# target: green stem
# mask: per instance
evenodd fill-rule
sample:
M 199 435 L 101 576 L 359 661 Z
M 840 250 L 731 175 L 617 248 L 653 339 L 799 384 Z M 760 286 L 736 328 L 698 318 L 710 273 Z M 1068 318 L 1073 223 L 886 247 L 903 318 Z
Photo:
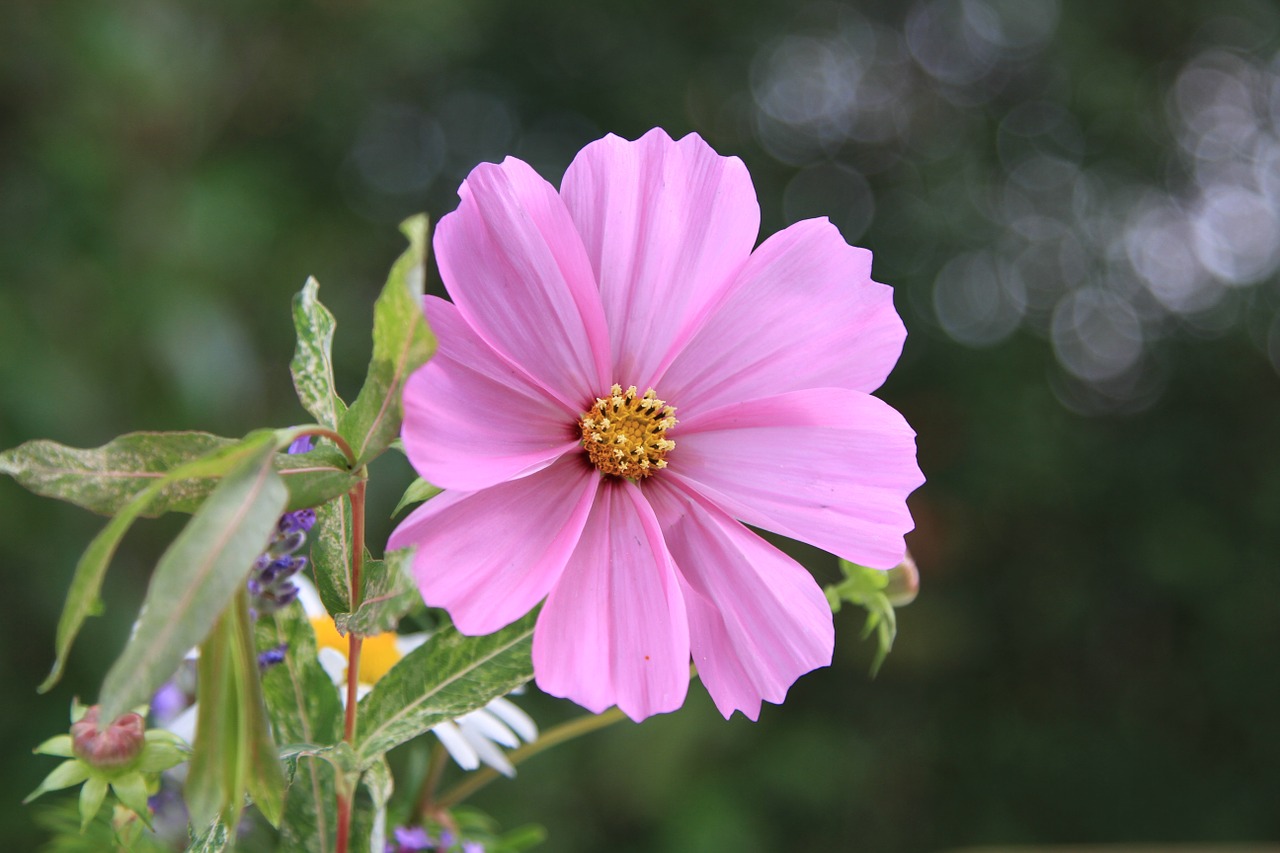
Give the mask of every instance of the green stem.
M 614 707 L 598 715 L 583 715 L 554 727 L 541 735 L 534 743 L 524 745 L 507 755 L 514 766 L 549 748 L 613 724 L 626 717 L 618 708 Z M 497 778 L 501 774 L 486 766 L 467 777 L 436 800 L 435 807 L 440 810 L 451 808 L 464 800 Z

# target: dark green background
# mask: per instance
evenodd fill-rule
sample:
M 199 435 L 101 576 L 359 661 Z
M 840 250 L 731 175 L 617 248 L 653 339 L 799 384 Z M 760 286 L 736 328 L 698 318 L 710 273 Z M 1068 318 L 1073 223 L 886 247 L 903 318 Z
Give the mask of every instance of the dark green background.
M 1141 320 L 1142 354 L 1128 374 L 1085 384 L 1061 364 L 1044 304 L 997 332 L 953 336 L 934 310 L 935 277 L 954 256 L 973 251 L 1015 252 L 1040 238 L 1015 235 L 998 214 L 1023 142 L 1010 118 L 1024 103 L 1054 104 L 1071 129 L 1027 144 L 1058 146 L 1102 194 L 1159 190 L 1187 210 L 1196 207 L 1196 158 L 1178 148 L 1175 80 L 1196 61 L 1242 66 L 1264 133 L 1270 133 L 1271 61 L 1280 42 L 1280 13 L 1271 3 L 1235 1 L 969 3 L 969 30 L 945 24 L 956 3 L 772 3 L 761 0 L 304 2 L 8 1 L 0 9 L 0 448 L 41 436 L 90 447 L 128 430 L 201 428 L 228 435 L 304 421 L 289 384 L 290 298 L 313 273 L 338 320 L 339 388 L 353 396 L 367 357 L 372 300 L 401 245 L 394 223 L 419 209 L 438 217 L 455 206 L 457 183 L 477 161 L 521 155 L 555 182 L 579 146 L 608 131 L 633 138 L 653 126 L 702 134 L 722 153 L 742 156 L 757 183 L 766 234 L 802 215 L 827 214 L 876 255 L 876 278 L 892 284 L 911 335 L 900 367 L 881 393 L 916 426 L 927 485 L 912 497 L 923 594 L 900 615 L 900 643 L 874 682 L 857 611 L 839 613 L 836 665 L 801 679 L 783 707 L 766 706 L 760 722 L 722 721 L 697 685 L 681 713 L 615 728 L 536 759 L 477 800 L 508 825 L 544 822 L 554 851 L 930 851 L 975 844 L 1280 840 L 1280 389 L 1277 279 L 1267 268 L 1202 312 L 1161 312 L 1125 275 L 1125 249 L 1105 251 L 1111 222 L 1069 187 L 1046 193 L 1086 250 L 1086 272 L 1067 289 L 1125 278 L 1127 303 Z M 28 750 L 62 728 L 71 695 L 91 698 L 133 619 L 148 570 L 177 521 L 145 522 L 125 543 L 107 584 L 108 613 L 84 631 L 61 686 L 44 698 L 33 693 L 51 660 L 53 628 L 74 560 L 102 520 L 33 496 L 0 481 L 0 555 L 6 613 L 0 623 L 3 744 L 0 826 L 6 849 L 32 849 L 40 836 L 19 801 L 53 764 Z M 839 32 L 863 51 L 877 33 L 887 104 L 857 132 L 770 127 L 752 100 L 767 85 L 781 36 L 829 39 Z M 388 459 L 373 470 L 371 537 L 384 540 L 408 467 Z M 972 30 L 1047 9 L 1049 27 L 975 55 Z M 943 35 L 936 52 L 894 56 L 892 35 L 918 26 Z M 523 702 L 546 727 L 574 709 L 536 696 Z M 809 555 L 821 580 L 835 576 L 830 561 Z

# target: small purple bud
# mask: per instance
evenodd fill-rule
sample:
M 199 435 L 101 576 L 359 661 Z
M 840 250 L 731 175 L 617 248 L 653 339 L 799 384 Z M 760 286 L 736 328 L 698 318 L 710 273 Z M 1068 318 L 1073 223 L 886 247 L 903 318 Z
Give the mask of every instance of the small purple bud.
M 287 584 L 277 590 L 274 597 L 276 609 L 285 607 L 293 602 L 297 599 L 299 592 L 297 587 L 291 584 Z
M 95 705 L 88 709 L 83 717 L 71 727 L 73 751 L 77 757 L 94 767 L 103 770 L 114 770 L 128 765 L 140 755 L 144 746 L 145 725 L 141 716 L 135 713 L 123 714 L 105 728 L 99 730 L 99 706 Z
M 268 553 L 275 555 L 284 555 L 293 553 L 305 544 L 307 533 L 303 530 L 294 530 L 274 540 L 269 546 Z
M 294 556 L 284 556 L 274 561 L 263 573 L 264 580 L 269 583 L 279 582 L 293 576 L 303 569 L 307 562 L 306 557 Z
M 313 440 L 312 436 L 307 435 L 297 438 L 292 442 L 287 451 L 290 454 L 302 454 L 308 452 L 313 449 Z
M 416 853 L 429 850 L 434 846 L 434 842 L 423 827 L 396 827 L 394 831 L 395 845 L 393 849 L 400 853 Z
M 293 526 L 305 533 L 316 525 L 316 511 L 309 507 L 304 510 L 298 510 L 290 513 L 293 517 Z
M 151 714 L 156 725 L 164 726 L 175 718 L 190 706 L 191 700 L 185 691 L 173 679 L 164 683 L 152 697 L 151 706 Z
M 258 663 L 260 671 L 264 671 L 283 662 L 285 658 L 288 646 L 287 643 L 282 643 L 274 648 L 266 650 L 258 655 Z

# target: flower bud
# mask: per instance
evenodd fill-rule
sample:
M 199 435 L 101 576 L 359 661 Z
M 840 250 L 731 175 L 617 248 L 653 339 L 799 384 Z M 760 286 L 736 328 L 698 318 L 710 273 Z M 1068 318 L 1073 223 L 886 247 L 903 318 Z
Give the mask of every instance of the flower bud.
M 72 747 L 74 754 L 84 762 L 100 770 L 116 770 L 132 764 L 143 752 L 145 728 L 143 719 L 138 713 L 125 713 L 103 729 L 99 729 L 99 706 L 95 705 L 89 708 L 83 717 L 71 726 Z
M 910 604 L 917 597 L 920 586 L 920 579 L 918 569 L 911 555 L 907 553 L 900 564 L 889 570 L 887 578 L 888 582 L 883 592 L 894 607 L 900 607 Z

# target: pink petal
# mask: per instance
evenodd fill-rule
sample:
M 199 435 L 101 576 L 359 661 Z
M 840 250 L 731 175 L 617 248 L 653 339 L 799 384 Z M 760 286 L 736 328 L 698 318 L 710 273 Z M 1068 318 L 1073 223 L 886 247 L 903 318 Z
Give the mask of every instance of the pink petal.
M 848 245 L 830 223 L 824 219 L 799 222 L 767 239 L 754 253 L 727 297 L 674 360 L 656 387 L 665 400 L 677 406 L 678 416 L 692 407 L 707 407 L 810 388 L 833 387 L 869 392 L 880 386 L 899 357 L 906 331 L 894 308 L 892 288 L 870 281 L 871 253 Z
M 441 344 L 432 360 L 408 379 L 403 396 L 405 417 L 402 433 L 406 451 L 415 469 L 433 484 L 447 489 L 478 490 L 540 470 L 577 445 L 576 413 L 558 401 L 492 349 L 467 324 L 454 305 L 430 296 L 427 301 L 427 317 Z
M 545 692 L 570 699 L 597 713 L 614 704 L 635 721 L 676 709 L 683 703 L 688 687 L 689 643 L 688 622 L 679 584 L 653 511 L 634 484 L 623 481 L 607 481 L 601 488 L 577 547 L 540 614 L 533 641 L 533 664 L 538 685 Z
M 688 337 L 749 255 L 758 235 L 760 212 L 751 180 L 741 160 L 718 155 L 695 133 L 676 142 L 656 128 L 634 143 L 612 135 L 586 146 L 569 166 L 562 183 L 562 195 L 591 259 L 612 337 L 613 381 L 647 388 L 672 351 Z
M 567 406 L 580 409 L 610 383 L 608 333 L 592 271 L 580 238 L 558 193 L 525 163 L 509 157 L 500 165 L 483 163 L 475 168 L 461 187 L 459 209 L 442 218 L 435 232 L 434 249 L 446 288 L 465 319 L 488 344 L 558 395 Z
M 644 489 L 662 525 L 665 540 L 682 579 L 691 626 L 691 650 L 700 675 L 719 710 L 727 719 L 736 709 L 757 720 L 762 699 L 781 704 L 789 687 L 800 675 L 831 662 L 834 639 L 832 612 L 821 589 L 806 569 L 701 497 L 665 482 Z
M 865 566 L 888 569 L 900 562 L 905 552 L 903 535 L 914 527 L 904 499 L 924 481 L 916 462 L 914 432 L 897 411 L 875 397 L 841 388 L 795 392 L 728 406 L 693 417 L 679 425 L 665 474 L 684 482 L 741 521 L 809 543 Z
M 461 633 L 473 635 L 487 634 L 500 629 L 531 610 L 557 582 L 586 522 L 601 477 L 577 455 L 570 455 L 527 477 L 475 492 L 447 492 L 431 500 L 407 517 L 392 534 L 387 548 L 418 547 L 413 558 L 413 573 L 427 605 L 446 608 Z

